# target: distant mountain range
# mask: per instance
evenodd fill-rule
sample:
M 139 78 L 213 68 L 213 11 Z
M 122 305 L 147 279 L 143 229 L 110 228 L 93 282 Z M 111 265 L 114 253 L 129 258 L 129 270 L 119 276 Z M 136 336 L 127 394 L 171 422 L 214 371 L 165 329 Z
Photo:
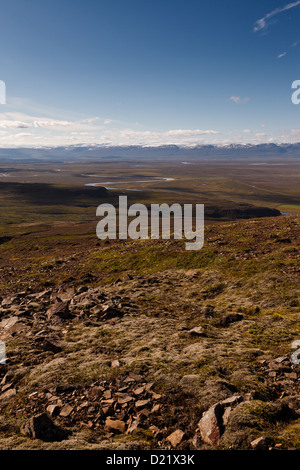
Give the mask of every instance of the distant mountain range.
M 225 146 L 206 145 L 196 146 L 183 146 L 171 145 L 150 147 L 144 146 L 107 146 L 103 145 L 56 147 L 51 148 L 47 147 L 41 148 L 6 148 L 0 149 L 0 158 L 10 160 L 49 160 L 82 160 L 114 158 L 138 159 L 148 158 L 155 159 L 167 158 L 178 159 L 202 160 L 223 159 L 266 158 L 300 158 L 300 143 L 288 144 L 279 144 L 269 143 L 256 145 L 247 144 L 243 145 L 239 144 L 233 144 Z

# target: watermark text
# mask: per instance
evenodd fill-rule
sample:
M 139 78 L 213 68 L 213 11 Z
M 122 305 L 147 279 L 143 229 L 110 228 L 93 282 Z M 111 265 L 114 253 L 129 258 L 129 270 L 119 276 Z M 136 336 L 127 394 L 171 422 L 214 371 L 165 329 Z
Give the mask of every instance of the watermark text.
M 151 204 L 150 210 L 143 204 L 134 204 L 128 207 L 127 200 L 127 196 L 120 196 L 118 210 L 111 204 L 102 204 L 98 206 L 96 213 L 97 217 L 102 217 L 96 228 L 97 237 L 102 240 L 109 239 L 116 239 L 125 240 L 129 238 L 133 240 L 142 239 L 160 239 L 168 240 L 172 238 L 176 240 L 184 239 L 188 240 L 185 244 L 185 250 L 200 250 L 204 244 L 204 204 L 196 204 L 194 208 L 192 204 L 175 204 L 171 205 L 165 204 Z
M 0 80 L 0 104 L 1 104 L 5 105 L 6 103 L 6 85 L 4 81 Z

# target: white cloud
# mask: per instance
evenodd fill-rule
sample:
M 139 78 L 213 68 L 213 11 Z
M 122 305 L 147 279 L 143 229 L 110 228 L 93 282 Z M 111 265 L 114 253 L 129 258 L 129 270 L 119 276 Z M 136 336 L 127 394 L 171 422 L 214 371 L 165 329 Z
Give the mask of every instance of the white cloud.
M 142 127 L 142 124 L 134 123 L 126 123 L 115 120 L 93 117 L 80 118 L 72 120 L 69 115 L 56 116 L 51 114 L 23 112 L 17 110 L 12 111 L 9 107 L 5 107 L 6 112 L 0 112 L 0 147 L 48 147 L 76 145 L 92 147 L 96 145 L 108 146 L 112 145 L 116 146 L 139 145 L 143 146 L 176 145 L 185 145 L 189 146 L 210 144 L 217 145 L 223 145 L 235 143 L 252 144 L 267 142 L 296 142 L 300 140 L 300 129 L 284 130 L 267 134 L 253 130 L 247 127 L 247 121 L 240 131 L 223 132 L 216 129 L 193 129 L 175 128 L 161 130 Z M 250 99 L 232 95 L 229 100 L 238 105 L 245 103 Z
M 262 138 L 264 138 L 268 136 L 267 134 L 263 133 L 257 133 L 256 132 L 255 137 Z
M 99 129 L 99 125 L 95 127 L 95 122 L 100 118 L 90 118 L 79 120 L 62 120 L 50 118 L 43 118 L 36 116 L 31 115 L 18 112 L 8 112 L 4 113 L 0 113 L 0 128 L 9 129 L 29 128 L 60 129 L 66 129 L 82 131 L 97 128 Z
M 91 123 L 95 122 L 99 120 L 99 117 L 90 117 L 92 118 L 88 118 L 80 120 L 80 122 L 85 123 Z
M 185 130 L 180 129 L 176 130 L 171 130 L 164 132 L 166 133 L 160 133 L 163 135 L 170 136 L 183 137 L 187 137 L 199 135 L 215 135 L 219 134 L 219 132 L 214 130 L 202 130 L 198 129 L 192 130 Z
M 10 120 L 0 120 L 0 127 L 4 129 L 15 129 L 26 128 L 30 127 L 30 124 L 26 123 L 26 122 Z
M 289 134 L 292 136 L 297 136 L 299 139 L 300 135 L 300 129 L 293 129 L 289 131 Z
M 34 120 L 33 126 L 37 128 L 38 127 L 48 128 L 55 127 L 59 127 L 57 128 L 64 127 L 69 127 L 73 125 L 74 123 L 69 121 L 51 120 L 36 120 L 35 122 Z
M 105 122 L 115 125 L 105 126 L 103 121 L 97 122 L 99 118 L 88 118 L 75 121 L 49 118 L 42 118 L 19 112 L 7 112 L 5 113 L 0 113 L 0 126 L 3 130 L 0 134 L 0 146 L 47 146 L 70 145 L 97 145 L 105 143 L 109 145 L 130 145 L 197 144 L 203 142 L 202 138 L 207 137 L 207 138 L 217 136 L 219 131 L 211 129 L 173 129 L 162 131 L 144 130 L 138 130 L 131 126 L 125 128 L 123 123 L 109 119 Z M 29 133 L 15 132 L 21 129 L 30 129 Z
M 244 104 L 249 101 L 249 98 L 245 97 L 246 98 L 242 98 L 238 96 L 231 96 L 229 99 L 235 103 L 238 104 Z
M 29 137 L 33 135 L 32 133 L 21 132 L 16 134 L 15 133 L 14 137 Z
M 273 132 L 268 134 L 247 129 L 230 133 L 223 133 L 216 131 L 200 131 L 204 133 L 198 136 L 196 130 L 170 130 L 162 132 L 148 130 L 138 131 L 130 128 L 126 129 L 106 129 L 97 131 L 83 132 L 69 131 L 68 128 L 60 130 L 53 129 L 37 128 L 32 127 L 32 132 L 15 132 L 15 130 L 11 130 L 0 131 L 0 147 L 4 148 L 23 147 L 45 147 L 49 148 L 59 146 L 85 146 L 92 147 L 96 145 L 107 146 L 128 146 L 133 145 L 150 146 L 171 145 L 169 144 L 191 146 L 208 144 L 219 145 L 242 144 L 246 145 L 251 144 L 257 144 L 269 142 L 284 143 L 294 143 L 300 141 L 300 129 L 292 129 Z
M 256 21 L 254 25 L 253 31 L 256 32 L 265 29 L 268 25 L 268 20 L 277 15 L 300 5 L 300 0 L 299 1 L 293 2 L 288 4 L 283 7 L 279 8 L 277 8 L 264 16 L 264 17 Z
M 134 144 L 144 145 L 149 144 L 182 144 L 189 144 L 199 142 L 199 136 L 214 136 L 221 133 L 215 130 L 185 129 L 177 129 L 160 132 L 156 131 L 138 131 L 131 129 L 112 130 L 110 133 L 106 132 L 104 139 L 113 142 L 117 141 L 127 145 Z
M 284 52 L 278 55 L 277 58 L 280 59 L 287 55 L 288 54 L 288 50 L 294 48 L 298 46 L 300 43 L 299 39 L 298 41 L 296 41 L 290 45 L 287 49 L 287 51 Z

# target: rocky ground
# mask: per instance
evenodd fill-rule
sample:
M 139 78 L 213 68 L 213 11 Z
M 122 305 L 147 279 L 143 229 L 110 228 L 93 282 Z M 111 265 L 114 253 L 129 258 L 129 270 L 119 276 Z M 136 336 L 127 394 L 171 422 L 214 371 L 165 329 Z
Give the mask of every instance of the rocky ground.
M 102 243 L 84 227 L 69 232 L 65 227 L 3 234 L 0 250 L 2 263 L 1 276 L 0 339 L 6 344 L 7 362 L 0 366 L 0 449 L 300 449 L 300 426 L 299 367 L 295 351 L 299 346 L 299 249 L 300 231 L 299 218 L 292 216 L 212 225 L 207 227 L 205 248 L 198 253 L 184 252 L 179 242 L 144 242 Z

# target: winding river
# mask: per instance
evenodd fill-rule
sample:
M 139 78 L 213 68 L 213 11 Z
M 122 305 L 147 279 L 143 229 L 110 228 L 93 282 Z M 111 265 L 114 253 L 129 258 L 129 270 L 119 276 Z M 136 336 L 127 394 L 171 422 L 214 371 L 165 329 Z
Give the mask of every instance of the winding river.
M 141 189 L 131 188 L 123 188 L 112 186 L 113 185 L 126 184 L 130 184 L 130 181 L 122 180 L 118 181 L 107 181 L 103 182 L 89 183 L 85 184 L 85 186 L 90 186 L 95 187 L 99 186 L 104 187 L 109 190 L 116 190 L 137 191 L 141 191 Z M 140 180 L 134 181 L 134 183 L 142 183 L 157 182 L 161 182 L 174 181 L 174 178 L 156 177 L 152 178 L 154 179 L 150 179 Z M 95 177 L 101 177 L 106 178 L 106 176 L 92 175 L 82 174 L 82 176 Z

